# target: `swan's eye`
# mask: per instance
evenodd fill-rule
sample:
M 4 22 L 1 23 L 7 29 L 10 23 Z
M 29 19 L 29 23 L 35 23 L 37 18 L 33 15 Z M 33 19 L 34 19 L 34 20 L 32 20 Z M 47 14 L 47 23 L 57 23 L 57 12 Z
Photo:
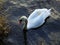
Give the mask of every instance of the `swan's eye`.
M 23 20 L 19 20 L 19 23 L 23 22 L 21 21 Z
M 21 19 L 20 21 L 22 21 Z
M 22 22 L 22 20 L 18 20 L 21 22 Z

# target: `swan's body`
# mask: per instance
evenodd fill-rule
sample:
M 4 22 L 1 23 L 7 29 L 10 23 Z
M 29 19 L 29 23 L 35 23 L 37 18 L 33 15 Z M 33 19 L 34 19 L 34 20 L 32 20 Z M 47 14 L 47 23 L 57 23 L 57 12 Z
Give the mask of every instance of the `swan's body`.
M 51 14 L 51 9 L 35 9 L 37 10 L 33 11 L 32 15 L 31 13 L 30 16 L 27 18 L 26 16 L 22 16 L 20 19 L 21 21 L 21 19 L 25 20 L 25 23 L 27 19 L 27 21 L 26 28 L 29 29 L 33 28 L 37 28 L 38 27 L 44 23 L 46 18 Z
M 31 13 L 30 16 L 27 18 L 26 16 L 22 16 L 19 20 L 20 24 L 21 22 L 25 24 L 24 25 L 23 28 L 24 26 L 23 31 L 24 38 L 25 40 L 24 39 L 25 45 L 27 45 L 27 38 L 26 31 L 27 29 L 36 28 L 42 25 L 45 21 L 45 19 L 51 14 L 50 10 L 52 9 L 47 10 L 49 9 L 35 9 L 37 10 L 33 11 L 32 15 Z

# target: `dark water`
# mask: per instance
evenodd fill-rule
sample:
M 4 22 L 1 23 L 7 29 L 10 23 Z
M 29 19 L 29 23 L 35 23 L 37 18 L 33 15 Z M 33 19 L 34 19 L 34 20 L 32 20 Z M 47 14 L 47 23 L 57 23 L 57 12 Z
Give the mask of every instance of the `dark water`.
M 17 24 L 18 17 L 20 16 L 20 17 L 24 15 L 26 15 L 28 17 L 30 13 L 35 9 L 37 8 L 50 8 L 50 7 L 54 7 L 55 8 L 55 6 L 54 5 L 55 3 L 53 5 L 51 5 L 52 3 L 51 2 L 43 2 L 44 1 L 40 2 L 40 1 L 31 1 L 30 3 L 29 1 L 27 0 L 28 2 L 24 2 L 24 3 L 27 3 L 28 5 L 26 8 L 25 6 L 20 6 L 19 8 L 15 6 L 17 6 L 9 2 L 9 1 L 7 1 L 4 7 L 5 7 L 6 10 L 9 8 L 10 5 L 12 8 L 7 11 L 9 15 L 10 14 L 11 16 L 9 16 L 10 24 L 13 27 L 11 28 L 11 32 L 10 32 L 6 42 L 5 41 L 6 45 L 24 45 L 23 30 L 22 30 L 22 26 L 20 26 Z M 46 22 L 43 26 L 37 29 L 32 29 L 27 31 L 27 43 L 28 45 L 41 45 L 41 40 L 44 45 L 48 45 L 49 43 L 50 45 L 55 45 L 56 44 L 59 45 L 60 43 L 59 43 L 60 42 L 60 36 L 59 35 L 60 35 L 60 19 L 55 19 L 53 17 L 49 17 Z M 59 40 L 57 41 L 58 43 L 55 42 L 53 43 L 53 42 L 51 42 L 51 40 Z M 57 9 L 57 6 L 56 9 L 57 11 L 60 12 L 58 11 L 59 10 L 59 8 Z M 56 39 L 54 37 L 55 37 L 56 35 L 58 35 L 56 38 Z M 45 43 L 47 43 L 47 44 L 45 44 L 43 43 L 45 41 Z M 52 32 L 53 34 L 51 34 Z M 12 21 L 12 20 L 14 20 Z M 43 40 L 45 40 L 43 41 Z M 17 5 L 18 5 L 18 4 Z M 15 22 L 14 22 L 15 21 Z M 52 36 L 53 35 L 53 36 Z M 53 38 L 54 38 L 54 39 Z M 50 44 L 51 43 L 51 44 Z

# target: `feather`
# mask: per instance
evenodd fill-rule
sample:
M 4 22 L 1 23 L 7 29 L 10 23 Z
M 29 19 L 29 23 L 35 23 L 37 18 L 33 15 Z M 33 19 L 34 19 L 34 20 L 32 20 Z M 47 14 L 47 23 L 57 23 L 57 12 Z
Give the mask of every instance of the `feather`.
M 44 23 L 46 18 L 49 16 L 50 16 L 51 12 L 51 9 L 47 9 L 43 8 L 45 9 L 37 9 L 31 13 L 29 17 L 28 18 L 27 29 L 34 28 L 38 27 Z

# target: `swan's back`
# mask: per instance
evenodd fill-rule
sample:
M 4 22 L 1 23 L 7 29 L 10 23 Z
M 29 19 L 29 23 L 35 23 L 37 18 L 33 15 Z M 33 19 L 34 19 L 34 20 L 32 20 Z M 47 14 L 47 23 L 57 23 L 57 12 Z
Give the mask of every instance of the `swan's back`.
M 42 13 L 43 12 L 48 10 L 45 8 L 43 9 L 36 9 L 32 12 L 28 18 L 28 20 L 32 19 L 36 17 Z
M 45 20 L 51 13 L 51 11 L 50 13 L 51 9 L 47 10 L 49 9 L 37 9 L 29 16 L 28 20 L 27 29 L 35 28 L 41 26 L 45 21 Z

